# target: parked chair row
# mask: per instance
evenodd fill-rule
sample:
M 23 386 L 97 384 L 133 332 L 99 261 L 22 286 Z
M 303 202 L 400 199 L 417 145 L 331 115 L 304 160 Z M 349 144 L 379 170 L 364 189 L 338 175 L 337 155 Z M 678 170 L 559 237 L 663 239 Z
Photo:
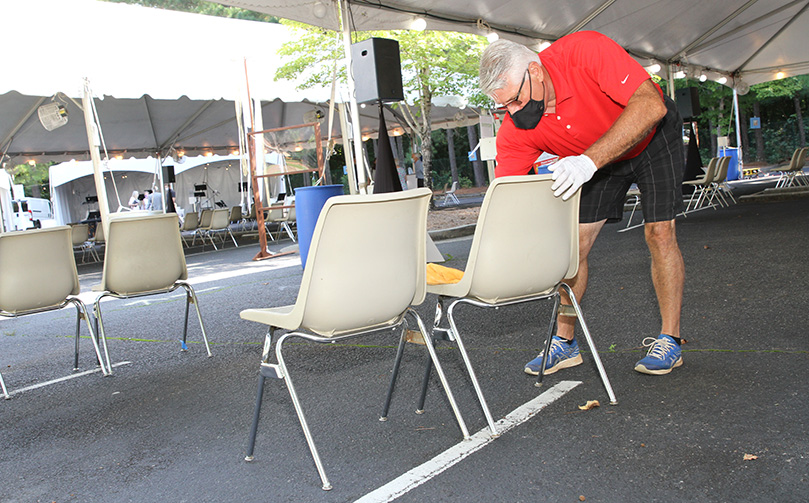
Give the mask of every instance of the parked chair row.
M 809 146 L 803 148 L 799 148 L 794 151 L 789 164 L 783 169 L 779 178 L 776 183 L 776 188 L 786 188 L 795 185 L 804 185 L 808 183 L 804 178 L 803 173 L 803 169 L 806 163 Z
M 208 239 L 217 251 L 216 239 L 221 240 L 221 244 L 224 246 L 226 235 L 230 236 L 236 247 L 239 246 L 231 230 L 232 218 L 236 208 L 241 216 L 240 206 L 235 208 L 206 209 L 199 215 L 195 212 L 190 212 L 185 215 L 181 232 L 191 233 L 192 240 L 191 245 L 186 240 L 187 236 L 182 236 L 182 242 L 187 246 L 191 246 L 195 244 L 197 237 L 205 244 L 205 240 Z
M 723 157 L 715 157 L 710 160 L 703 176 L 697 179 L 683 182 L 683 185 L 688 185 L 694 187 L 692 194 L 682 214 L 685 216 L 690 213 L 706 207 L 712 207 L 716 209 L 714 203 L 714 198 L 719 205 L 726 206 L 730 204 L 728 200 L 736 202 L 732 194 L 727 185 L 726 179 L 731 157 L 725 156 Z
M 73 248 L 72 229 L 67 226 L 0 234 L 0 309 L 0 315 L 13 317 L 60 309 L 71 302 L 78 311 L 74 357 L 74 370 L 79 368 L 79 346 L 80 320 L 86 322 L 103 376 L 112 373 L 112 367 L 100 302 L 106 297 L 127 298 L 166 293 L 182 287 L 186 292 L 185 321 L 181 343 L 181 350 L 187 350 L 187 325 L 190 304 L 194 304 L 207 354 L 211 355 L 197 299 L 193 288 L 186 281 L 187 271 L 176 213 L 152 215 L 123 214 L 113 216 L 110 221 L 101 285 L 93 289 L 102 292 L 94 304 L 95 324 L 91 323 L 85 304 L 77 297 L 80 291 Z M 21 256 L 38 266 L 24 269 L 16 265 Z M 11 397 L 0 374 L 0 387 L 5 398 Z
M 460 283 L 454 285 L 426 286 L 426 214 L 431 192 L 427 189 L 360 196 L 335 196 L 327 200 L 315 227 L 296 303 L 290 306 L 242 310 L 241 318 L 268 325 L 261 358 L 259 382 L 246 459 L 253 459 L 266 378 L 278 378 L 285 383 L 325 491 L 331 487 L 283 353 L 284 344 L 293 337 L 320 343 L 330 343 L 347 338 L 400 327 L 398 347 L 382 416 L 385 420 L 405 347 L 415 331 L 429 355 L 427 379 L 434 368 L 464 438 L 470 438 L 468 430 L 439 361 L 435 347 L 437 341 L 455 341 L 493 437 L 498 433 L 457 326 L 454 308 L 459 303 L 495 308 L 541 299 L 554 299 L 548 342 L 560 309 L 559 293 L 562 289 L 569 295 L 611 403 L 617 403 L 576 299 L 563 280 L 576 274 L 578 263 L 578 195 L 566 202 L 552 196 L 550 176 L 499 177 L 489 187 L 482 206 L 467 266 Z M 413 307 L 422 303 L 428 291 L 438 294 L 435 329 L 430 333 Z M 445 302 L 451 302 L 447 311 L 449 328 L 439 327 Z M 419 405 L 422 409 L 426 390 L 426 379 Z M 272 362 L 273 344 L 276 363 Z M 285 332 L 276 339 L 277 331 Z

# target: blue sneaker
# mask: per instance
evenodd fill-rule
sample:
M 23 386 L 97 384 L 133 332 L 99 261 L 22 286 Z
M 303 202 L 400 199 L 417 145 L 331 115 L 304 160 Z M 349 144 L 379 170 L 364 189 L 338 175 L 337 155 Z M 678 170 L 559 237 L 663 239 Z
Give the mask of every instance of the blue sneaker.
M 646 338 L 642 341 L 644 346 L 650 346 L 646 356 L 639 361 L 634 368 L 638 372 L 654 375 L 662 375 L 670 373 L 673 368 L 681 366 L 683 362 L 680 347 L 670 335 L 661 334 L 657 339 L 651 338 Z
M 565 339 L 553 335 L 552 341 L 544 375 L 553 374 L 558 370 L 579 365 L 582 361 L 578 345 L 575 338 L 569 345 Z M 527 364 L 524 369 L 525 373 L 533 375 L 538 375 L 541 369 L 543 352 L 538 356 Z

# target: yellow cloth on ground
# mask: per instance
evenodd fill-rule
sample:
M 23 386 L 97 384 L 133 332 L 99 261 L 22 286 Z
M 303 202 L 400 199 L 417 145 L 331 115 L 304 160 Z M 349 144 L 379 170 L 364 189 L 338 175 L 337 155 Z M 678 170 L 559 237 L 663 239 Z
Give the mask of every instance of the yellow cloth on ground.
M 457 283 L 462 279 L 464 272 L 460 270 L 443 266 L 435 263 L 428 263 L 426 267 L 427 281 L 427 285 L 452 284 Z

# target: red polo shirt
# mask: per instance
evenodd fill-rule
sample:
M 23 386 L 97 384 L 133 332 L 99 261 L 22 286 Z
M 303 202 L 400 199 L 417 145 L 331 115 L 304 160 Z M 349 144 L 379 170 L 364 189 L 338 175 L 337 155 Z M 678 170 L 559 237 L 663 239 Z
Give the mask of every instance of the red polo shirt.
M 556 93 L 556 108 L 554 113 L 545 113 L 537 127 L 531 130 L 517 129 L 507 113 L 497 136 L 496 176 L 517 175 L 526 174 L 541 153 L 545 152 L 563 157 L 582 154 L 612 126 L 638 87 L 650 77 L 643 67 L 613 40 L 597 32 L 581 31 L 561 38 L 540 53 L 541 64 L 550 77 Z M 631 158 L 639 154 L 651 140 L 654 131 L 621 159 Z

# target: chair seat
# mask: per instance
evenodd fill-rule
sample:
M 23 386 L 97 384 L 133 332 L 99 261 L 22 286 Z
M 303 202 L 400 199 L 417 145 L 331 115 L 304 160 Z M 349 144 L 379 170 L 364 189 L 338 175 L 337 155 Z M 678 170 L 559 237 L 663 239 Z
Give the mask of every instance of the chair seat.
M 297 329 L 300 325 L 300 316 L 293 317 L 292 315 L 295 305 L 267 308 L 257 308 L 247 309 L 240 312 L 240 317 L 245 320 L 257 322 L 282 328 L 287 330 Z

